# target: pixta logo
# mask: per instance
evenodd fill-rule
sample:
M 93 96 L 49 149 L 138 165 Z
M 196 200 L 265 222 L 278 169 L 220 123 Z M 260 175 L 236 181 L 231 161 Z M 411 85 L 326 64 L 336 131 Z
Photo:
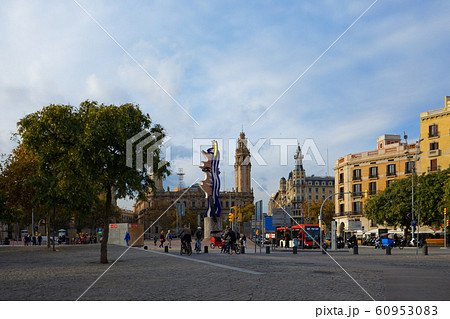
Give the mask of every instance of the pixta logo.
M 144 171 L 146 167 L 148 171 L 152 171 L 153 160 L 156 153 L 160 153 L 164 148 L 165 158 L 160 160 L 158 164 L 158 170 L 170 161 L 171 150 L 170 146 L 164 145 L 172 138 L 157 132 L 153 133 L 146 130 L 143 130 L 126 141 L 126 166 L 132 168 L 133 168 L 133 156 L 135 153 L 135 167 L 137 171 Z M 144 165 L 144 155 L 146 153 L 146 162 Z

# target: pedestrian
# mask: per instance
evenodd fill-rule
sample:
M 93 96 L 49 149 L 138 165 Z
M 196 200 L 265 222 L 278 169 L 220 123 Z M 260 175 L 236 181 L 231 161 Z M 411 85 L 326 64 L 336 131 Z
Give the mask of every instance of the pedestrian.
M 27 245 L 28 247 L 31 243 L 31 237 L 28 233 L 27 238 Z
M 36 237 L 37 236 L 33 235 L 32 240 L 32 245 L 35 246 L 36 246 L 37 242 Z
M 171 230 L 169 229 L 165 237 L 166 241 L 167 240 L 169 248 L 171 248 L 171 244 L 172 238 Z
M 154 240 L 154 244 L 156 247 L 157 244 L 158 234 L 156 233 L 153 238 Z
M 241 241 L 244 247 L 245 249 L 246 247 L 246 237 L 244 233 L 241 238 Z
M 197 230 L 194 235 L 195 237 L 195 247 L 198 248 L 198 251 L 201 251 L 201 242 L 203 237 L 203 233 L 201 227 L 198 227 Z
M 125 236 L 124 240 L 125 238 L 126 244 L 128 247 L 129 245 L 130 236 L 129 232 L 126 232 Z
M 42 241 L 42 237 L 41 233 L 39 233 L 38 238 L 38 245 L 41 246 Z
M 164 231 L 162 230 L 161 229 L 160 238 L 160 243 L 159 248 L 163 248 L 163 245 L 165 241 Z

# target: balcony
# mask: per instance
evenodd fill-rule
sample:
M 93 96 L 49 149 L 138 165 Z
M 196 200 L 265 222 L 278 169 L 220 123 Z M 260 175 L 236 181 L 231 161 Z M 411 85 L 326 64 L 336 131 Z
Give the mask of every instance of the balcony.
M 361 176 L 353 176 L 352 179 L 352 181 L 361 181 Z
M 411 174 L 412 172 L 412 170 L 411 169 L 407 169 L 407 171 L 406 169 L 404 173 L 407 174 Z
M 360 193 L 352 193 L 351 196 L 353 198 L 359 198 L 363 196 L 364 195 L 360 192 L 362 191 L 355 191 Z
M 368 193 L 368 195 L 376 195 L 377 194 L 377 190 L 370 190 L 369 188 Z
M 438 138 L 440 137 L 439 132 L 433 132 L 428 134 L 428 138 Z
M 344 179 L 339 179 L 339 184 L 343 184 L 344 183 Z
M 387 172 L 386 175 L 388 177 L 392 177 L 397 175 L 395 171 L 393 172 Z
M 441 170 L 440 164 L 439 166 L 436 166 L 428 167 L 427 172 L 436 172 Z
M 369 174 L 369 179 L 377 179 L 378 178 L 378 174 Z
M 339 194 L 338 197 L 339 200 L 343 200 L 344 198 L 344 194 Z
M 428 152 L 428 156 L 431 157 L 436 156 L 440 156 L 441 154 L 441 150 L 439 149 L 435 149 L 437 150 L 431 150 Z

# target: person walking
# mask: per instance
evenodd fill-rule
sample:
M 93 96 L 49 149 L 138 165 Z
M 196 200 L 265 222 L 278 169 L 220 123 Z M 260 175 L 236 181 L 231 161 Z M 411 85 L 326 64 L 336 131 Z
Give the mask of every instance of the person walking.
M 37 242 L 36 237 L 37 236 L 33 235 L 32 240 L 32 245 L 35 246 L 36 246 Z
M 171 230 L 169 229 L 165 237 L 166 241 L 167 240 L 169 248 L 171 248 L 171 244 L 172 238 Z
M 128 247 L 129 245 L 130 236 L 129 232 L 126 232 L 125 236 L 124 240 L 125 238 L 126 244 Z
M 165 241 L 164 231 L 162 230 L 161 229 L 160 238 L 160 243 L 159 248 L 163 248 L 163 245 Z
M 158 235 L 156 232 L 153 238 L 154 242 L 155 247 L 157 245 Z
M 201 242 L 203 237 L 203 233 L 201 227 L 198 227 L 194 235 L 195 237 L 195 246 L 196 250 L 201 251 Z
M 244 233 L 241 238 L 241 241 L 244 247 L 245 249 L 246 247 L 246 237 Z
M 42 241 L 42 237 L 41 233 L 39 233 L 38 238 L 38 245 L 41 246 Z

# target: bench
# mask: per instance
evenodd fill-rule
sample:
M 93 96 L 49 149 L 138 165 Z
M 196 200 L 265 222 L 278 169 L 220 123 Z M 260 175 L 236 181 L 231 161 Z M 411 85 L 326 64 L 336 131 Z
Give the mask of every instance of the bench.
M 442 238 L 438 239 L 426 239 L 426 242 L 428 246 L 444 246 L 444 239 Z

